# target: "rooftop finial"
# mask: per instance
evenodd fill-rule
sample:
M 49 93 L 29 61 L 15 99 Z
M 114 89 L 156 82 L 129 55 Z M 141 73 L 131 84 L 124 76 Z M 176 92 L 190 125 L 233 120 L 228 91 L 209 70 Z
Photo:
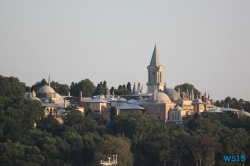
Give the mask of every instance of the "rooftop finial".
M 49 74 L 48 83 L 50 87 L 50 72 Z

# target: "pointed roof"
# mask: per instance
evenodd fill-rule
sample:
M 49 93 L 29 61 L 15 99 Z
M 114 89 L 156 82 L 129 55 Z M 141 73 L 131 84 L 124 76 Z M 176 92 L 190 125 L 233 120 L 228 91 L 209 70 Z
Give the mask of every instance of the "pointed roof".
M 206 97 L 206 91 L 205 89 L 204 97 Z
M 134 87 L 133 85 L 132 95 L 135 95 L 136 91 L 136 85 L 134 80 Z
M 49 87 L 50 85 L 50 74 L 49 72 L 48 84 Z
M 155 45 L 154 50 L 152 56 L 150 64 L 150 66 L 161 66 L 161 64 L 157 49 L 156 44 Z

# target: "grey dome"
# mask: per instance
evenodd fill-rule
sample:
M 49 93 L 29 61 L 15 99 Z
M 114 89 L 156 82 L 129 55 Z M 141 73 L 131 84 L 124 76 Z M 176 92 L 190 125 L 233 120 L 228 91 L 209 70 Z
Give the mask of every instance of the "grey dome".
M 156 92 L 156 100 L 155 98 L 156 102 L 172 103 L 171 102 L 170 98 L 164 93 L 162 92 Z M 154 94 L 152 94 L 149 98 L 148 100 L 151 102 L 154 102 Z
M 56 93 L 55 97 L 58 98 L 62 98 L 60 94 Z
M 166 93 L 172 101 L 178 100 L 180 98 L 180 94 L 174 89 L 167 88 L 169 89 L 165 89 L 164 92 L 165 93 Z
M 40 88 L 39 89 L 37 92 L 37 97 L 40 98 L 48 98 L 46 99 L 51 98 L 55 98 L 56 96 L 56 91 L 55 93 L 54 89 L 47 85 L 43 86 Z
M 43 86 L 40 88 L 39 89 L 37 92 L 38 93 L 55 93 L 54 89 L 47 85 L 46 85 L 44 86 Z

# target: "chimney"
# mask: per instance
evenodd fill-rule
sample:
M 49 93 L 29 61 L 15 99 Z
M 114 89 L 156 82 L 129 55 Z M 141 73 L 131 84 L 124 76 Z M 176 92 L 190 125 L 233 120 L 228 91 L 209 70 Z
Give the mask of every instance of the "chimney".
M 79 94 L 79 104 L 82 100 L 82 91 L 80 91 Z
M 68 97 L 70 97 L 70 91 L 68 91 Z

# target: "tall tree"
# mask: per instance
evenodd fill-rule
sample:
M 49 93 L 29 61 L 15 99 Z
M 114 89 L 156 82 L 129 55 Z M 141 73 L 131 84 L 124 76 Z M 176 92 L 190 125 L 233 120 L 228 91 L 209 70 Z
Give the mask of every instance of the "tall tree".
M 131 84 L 132 83 L 128 82 L 126 87 L 131 94 L 132 91 Z
M 110 157 L 112 162 L 113 157 L 116 157 L 112 155 L 117 155 L 117 163 L 121 166 L 129 166 L 133 165 L 133 156 L 130 150 L 130 141 L 128 138 L 122 137 L 116 137 L 108 135 L 104 135 L 101 140 L 98 144 L 97 148 L 94 155 L 94 165 L 98 165 L 100 161 L 100 160 L 104 160 L 108 161 L 108 157 Z
M 100 82 L 101 83 L 97 84 L 97 87 L 92 95 L 92 96 L 99 95 L 103 94 L 104 96 L 106 94 L 108 89 L 107 86 L 107 82 L 105 81 L 102 82 L 104 83 Z
M 178 91 L 178 87 L 179 88 L 181 92 L 187 92 L 187 89 L 190 93 L 193 87 L 194 95 L 195 99 L 196 97 L 200 96 L 200 91 L 195 88 L 194 85 L 187 83 L 183 83 L 185 84 L 177 85 L 176 85 L 174 89 L 177 91 Z
M 72 96 L 78 96 L 80 91 L 84 92 L 83 93 L 83 96 L 87 97 L 91 97 L 94 92 L 96 88 L 91 80 L 87 79 L 84 79 L 77 83 L 72 82 L 70 87 L 70 91 Z
M 211 134 L 195 134 L 191 136 L 187 143 L 187 145 L 189 148 L 191 150 L 196 162 L 196 166 L 201 166 L 202 164 L 202 160 L 204 157 L 205 152 L 209 149 L 209 148 L 214 150 L 214 151 L 218 150 L 219 147 L 220 149 L 220 143 L 218 141 L 218 137 L 214 136 Z
M 24 83 L 20 82 L 19 83 L 19 79 L 11 76 L 12 77 L 5 77 L 0 75 L 0 97 L 7 97 L 14 98 L 23 96 L 25 91 L 25 87 L 26 87 Z

